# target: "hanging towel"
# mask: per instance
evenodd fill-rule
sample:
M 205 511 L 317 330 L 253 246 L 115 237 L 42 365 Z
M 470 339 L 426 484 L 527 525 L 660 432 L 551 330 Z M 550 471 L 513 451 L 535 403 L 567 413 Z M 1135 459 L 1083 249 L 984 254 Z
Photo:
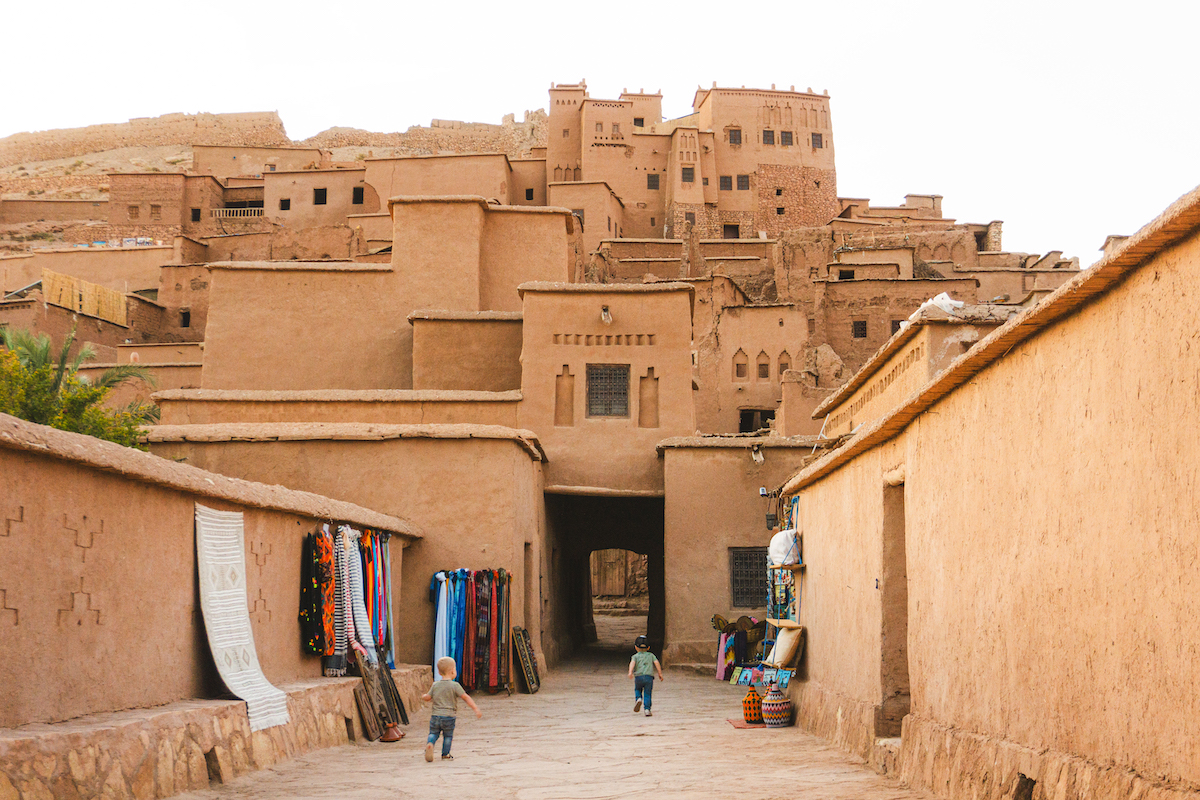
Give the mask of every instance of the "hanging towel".
M 438 583 L 438 594 L 435 632 L 433 670 L 437 676 L 437 661 L 441 658 L 448 655 L 449 648 L 448 625 L 448 603 L 447 576 L 445 572 L 439 572 L 434 576 Z
M 346 675 L 346 658 L 348 638 L 347 624 L 348 612 L 347 606 L 348 576 L 344 547 L 344 538 L 340 530 L 330 535 L 327 524 L 322 530 L 330 538 L 334 562 L 334 579 L 333 583 L 334 605 L 334 641 L 333 652 L 323 659 L 324 674 L 328 677 L 339 677 Z
M 320 588 L 322 656 L 332 656 L 335 648 L 335 565 L 332 540 L 326 526 L 314 534 L 314 540 L 316 551 L 316 575 Z
M 357 540 L 361 533 L 347 527 L 343 529 L 346 534 L 349 549 L 348 558 L 350 569 L 349 583 L 351 608 L 353 613 L 353 624 L 354 636 L 351 643 L 355 650 L 363 652 L 369 662 L 376 663 L 378 659 L 371 632 L 371 624 L 366 609 L 364 598 L 362 564 L 358 554 Z

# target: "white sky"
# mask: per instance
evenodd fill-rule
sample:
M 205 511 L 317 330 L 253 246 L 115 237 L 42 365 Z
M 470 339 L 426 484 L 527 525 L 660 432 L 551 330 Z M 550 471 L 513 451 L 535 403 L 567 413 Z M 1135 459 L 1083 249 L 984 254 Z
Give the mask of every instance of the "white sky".
M 1128 2 L 875 2 L 711 2 L 623 4 L 461 1 L 457 3 L 212 0 L 205 3 L 55 0 L 12 2 L 0 10 L 5 45 L 0 134 L 87 125 L 174 112 L 278 110 L 293 140 L 336 125 L 390 132 L 439 118 L 498 123 L 504 114 L 546 107 L 549 83 L 587 80 L 592 97 L 614 97 L 624 88 L 663 91 L 666 118 L 687 114 L 697 85 L 829 89 L 840 195 L 870 197 L 878 205 L 898 205 L 906 193 L 941 193 L 945 215 L 969 222 L 1005 221 L 1005 248 L 1029 253 L 1060 249 L 1089 265 L 1108 233 L 1132 233 L 1200 181 L 1200 65 L 1196 59 L 1200 4 L 1185 0 Z

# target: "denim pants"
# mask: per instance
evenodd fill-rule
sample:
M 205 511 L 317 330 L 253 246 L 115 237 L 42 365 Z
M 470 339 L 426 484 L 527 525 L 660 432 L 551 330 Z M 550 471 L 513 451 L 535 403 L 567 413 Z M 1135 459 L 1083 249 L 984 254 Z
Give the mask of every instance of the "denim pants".
M 639 675 L 634 678 L 635 699 L 641 699 L 643 703 L 643 707 L 648 711 L 651 707 L 654 676 L 650 675 Z
M 440 733 L 442 737 L 442 756 L 449 755 L 457 717 L 447 716 L 431 715 L 429 725 L 428 745 L 433 745 L 437 740 Z

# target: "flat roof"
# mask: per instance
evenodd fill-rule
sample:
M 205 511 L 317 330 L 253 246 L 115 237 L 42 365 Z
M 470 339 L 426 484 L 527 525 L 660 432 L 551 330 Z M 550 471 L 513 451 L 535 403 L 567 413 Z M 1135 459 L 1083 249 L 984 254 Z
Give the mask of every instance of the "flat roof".
M 1200 190 L 1200 186 L 1180 198 L 1111 253 L 1058 288 L 1044 301 L 1020 314 L 994 331 L 939 373 L 890 413 L 872 423 L 851 438 L 847 443 L 791 477 L 780 489 L 785 493 L 792 493 L 813 483 L 864 452 L 897 436 L 918 416 L 1022 343 L 1105 294 L 1125 277 L 1149 261 L 1154 255 L 1200 229 Z
M 649 284 L 606 284 L 533 281 L 520 284 L 517 288 L 520 295 L 530 292 L 537 293 L 584 293 L 601 294 L 605 293 L 618 294 L 660 293 L 686 291 L 689 295 L 694 294 L 694 289 L 690 284 L 678 281 L 673 281 Z
M 415 310 L 407 316 L 409 321 L 418 320 L 463 321 L 523 321 L 523 312 L 484 311 L 423 310 Z
M 350 503 L 307 492 L 229 477 L 89 436 L 59 430 L 0 414 L 0 447 L 29 453 L 68 462 L 166 488 L 254 507 L 281 511 L 321 519 L 333 519 L 390 531 L 410 540 L 422 538 L 419 529 L 407 521 Z

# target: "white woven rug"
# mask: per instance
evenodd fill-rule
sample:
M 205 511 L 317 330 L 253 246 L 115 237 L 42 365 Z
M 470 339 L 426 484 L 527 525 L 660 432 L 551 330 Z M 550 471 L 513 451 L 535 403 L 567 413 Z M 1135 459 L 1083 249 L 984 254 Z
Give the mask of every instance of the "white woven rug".
M 243 516 L 240 512 L 222 512 L 196 504 L 195 509 L 197 554 L 201 605 L 210 648 L 221 678 L 232 693 L 245 701 L 252 732 L 289 722 L 286 694 L 269 683 L 262 671 L 257 657 L 248 610 L 246 579 Z

